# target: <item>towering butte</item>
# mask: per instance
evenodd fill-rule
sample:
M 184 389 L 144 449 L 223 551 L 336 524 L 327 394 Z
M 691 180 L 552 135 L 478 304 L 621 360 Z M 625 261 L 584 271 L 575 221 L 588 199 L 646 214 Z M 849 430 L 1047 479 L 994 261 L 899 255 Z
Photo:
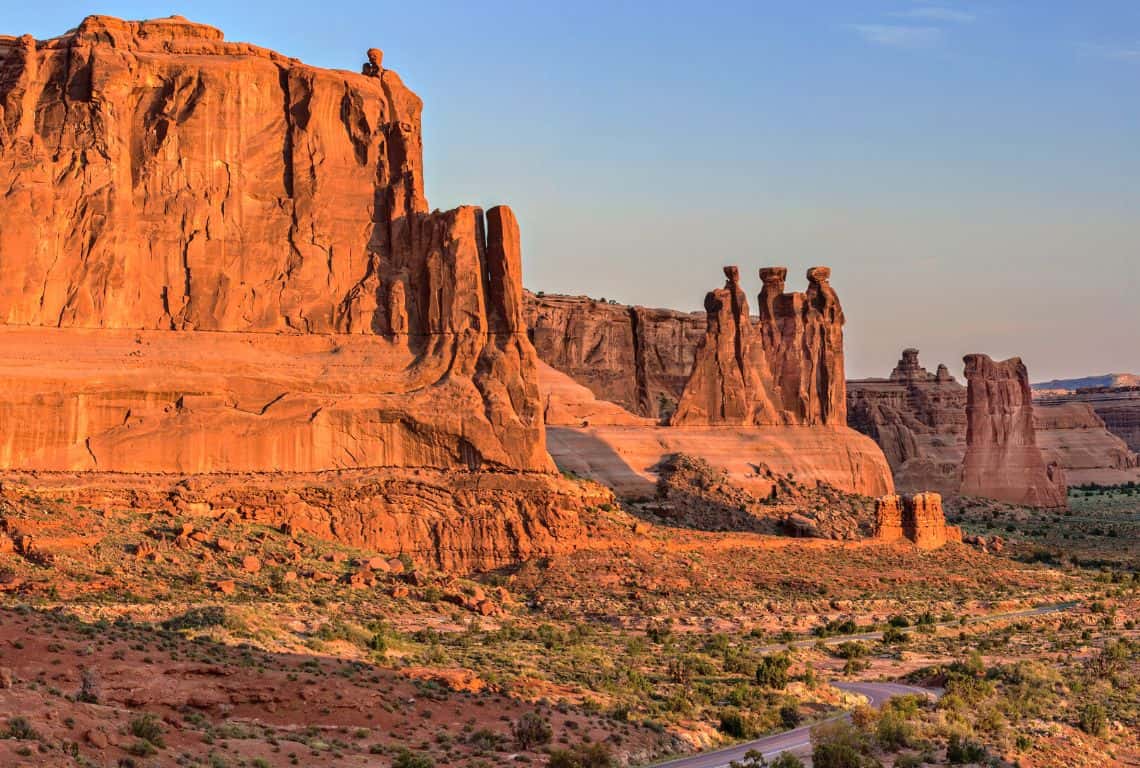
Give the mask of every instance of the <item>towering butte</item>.
M 806 293 L 785 293 L 786 267 L 760 269 L 763 288 L 759 296 L 759 316 L 752 320 L 736 267 L 725 267 L 726 287 L 709 292 L 705 301 L 707 320 L 705 335 L 697 351 L 692 371 L 671 421 L 673 425 L 733 424 L 738 425 L 846 425 L 846 396 L 843 354 L 843 312 L 837 295 L 829 284 L 830 268 L 816 267 L 807 270 L 809 287 Z
M 707 322 L 705 335 L 697 349 L 693 370 L 671 420 L 672 425 L 696 424 L 761 425 L 779 423 L 779 417 L 769 392 L 771 381 L 763 344 L 752 324 L 747 299 L 739 284 L 739 269 L 728 265 L 724 270 L 726 285 L 707 294 L 704 304 Z
M 58 39 L 0 38 L 0 279 L 1 466 L 51 470 L 208 471 L 315 470 L 367 466 L 552 470 L 545 446 L 534 352 L 523 327 L 518 226 L 509 208 L 429 212 L 423 191 L 420 101 L 373 50 L 362 74 L 319 69 L 254 45 L 226 42 L 219 30 L 176 17 L 135 23 L 94 15 Z
M 988 497 L 1012 503 L 1044 507 L 1062 507 L 1066 505 L 1066 488 L 1060 467 L 1054 463 L 1046 464 L 1036 443 L 1031 392 L 1026 368 L 1018 357 L 995 363 L 987 355 L 973 354 L 965 356 L 965 373 L 968 383 L 967 420 L 967 448 L 963 465 L 961 492 L 965 495 Z

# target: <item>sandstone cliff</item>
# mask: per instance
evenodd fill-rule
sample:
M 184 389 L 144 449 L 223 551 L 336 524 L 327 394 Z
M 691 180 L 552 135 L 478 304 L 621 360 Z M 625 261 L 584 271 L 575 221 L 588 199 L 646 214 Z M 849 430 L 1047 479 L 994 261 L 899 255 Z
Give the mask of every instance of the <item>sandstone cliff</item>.
M 0 48 L 0 302 L 3 434 L 0 438 L 0 464 L 7 467 L 158 471 L 295 470 L 384 465 L 548 470 L 534 356 L 523 325 L 518 226 L 508 208 L 429 212 L 423 191 L 420 101 L 393 71 L 374 66 L 365 74 L 318 69 L 262 48 L 224 41 L 221 31 L 178 18 L 134 23 L 94 15 L 64 36 L 39 42 L 26 35 Z
M 927 489 L 954 495 L 959 489 L 961 464 L 965 453 L 967 388 L 958 383 L 944 366 L 939 366 L 937 373 L 930 373 L 920 365 L 917 349 L 906 349 L 888 378 L 848 381 L 848 419 L 850 426 L 872 437 L 884 451 L 899 488 L 914 491 Z
M 696 349 L 705 329 L 705 314 L 616 304 L 584 297 L 537 295 L 526 293 L 526 317 L 531 339 L 541 360 L 590 389 L 599 399 L 615 403 L 635 415 L 666 419 L 673 412 L 692 367 Z
M 1047 466 L 1036 443 L 1031 392 L 1026 368 L 1018 357 L 996 363 L 986 355 L 975 354 L 964 357 L 968 389 L 967 416 L 967 449 L 963 463 L 961 494 L 985 497 L 1017 504 L 1044 507 L 1066 506 L 1066 489 L 1061 468 L 1053 462 Z
M 1070 391 L 1035 393 L 1036 403 L 1045 407 L 1067 403 L 1082 403 L 1091 406 L 1110 432 L 1123 440 L 1131 451 L 1140 452 L 1140 386 L 1130 385 L 1126 386 L 1080 388 Z

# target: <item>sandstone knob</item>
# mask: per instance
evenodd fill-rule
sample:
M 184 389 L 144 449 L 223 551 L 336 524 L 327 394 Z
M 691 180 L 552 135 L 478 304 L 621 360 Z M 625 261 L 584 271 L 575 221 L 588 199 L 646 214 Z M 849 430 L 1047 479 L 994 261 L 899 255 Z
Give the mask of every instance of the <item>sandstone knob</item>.
M 809 283 L 823 283 L 829 280 L 831 275 L 831 267 L 817 266 L 808 269 L 806 274 Z

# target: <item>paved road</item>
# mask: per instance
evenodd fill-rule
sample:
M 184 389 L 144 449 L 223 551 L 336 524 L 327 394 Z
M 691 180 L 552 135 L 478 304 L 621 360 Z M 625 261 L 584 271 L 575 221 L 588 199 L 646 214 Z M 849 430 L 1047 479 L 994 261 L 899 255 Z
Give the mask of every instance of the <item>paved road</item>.
M 701 753 L 659 764 L 654 768 L 725 768 L 730 762 L 743 760 L 748 751 L 757 750 L 770 759 L 787 750 L 802 756 L 810 753 L 810 730 L 817 723 L 712 752 Z M 937 697 L 941 692 L 920 687 L 888 682 L 832 682 L 835 687 L 866 696 L 874 707 L 879 707 L 893 696 L 911 694 L 917 694 Z M 850 715 L 836 715 L 832 719 L 839 719 Z
M 759 750 L 768 760 L 787 750 L 803 757 L 810 752 L 810 731 L 814 724 L 711 752 L 700 753 L 658 764 L 654 768 L 726 768 L 732 760 L 742 761 L 749 750 Z M 893 696 L 915 694 L 937 697 L 941 695 L 941 691 L 891 682 L 836 682 L 832 685 L 838 688 L 866 696 L 873 707 L 879 707 Z M 972 624 L 1044 615 L 1067 611 L 1078 605 L 1075 601 L 1025 610 L 969 618 L 966 623 Z M 827 645 L 834 645 L 850 640 L 881 640 L 882 631 L 860 634 L 833 637 L 821 640 Z M 788 647 L 810 647 L 821 641 L 817 639 L 808 639 L 759 649 L 765 652 L 778 651 Z M 941 622 L 937 627 L 959 626 L 959 622 Z M 845 713 L 830 719 L 850 717 Z M 912 627 L 903 632 L 915 631 Z
M 825 638 L 813 638 L 766 646 L 756 649 L 764 653 L 776 652 L 790 647 L 795 648 L 811 647 L 819 643 L 829 646 L 840 644 L 847 641 L 869 640 L 873 641 L 882 639 L 882 631 L 871 632 L 851 635 L 838 635 Z M 1037 608 L 968 618 L 966 624 L 973 624 L 1038 616 L 1068 611 L 1077 606 L 1077 601 L 1042 606 Z M 960 627 L 959 621 L 938 622 L 935 627 Z M 912 626 L 900 630 L 905 633 L 914 632 L 917 628 Z

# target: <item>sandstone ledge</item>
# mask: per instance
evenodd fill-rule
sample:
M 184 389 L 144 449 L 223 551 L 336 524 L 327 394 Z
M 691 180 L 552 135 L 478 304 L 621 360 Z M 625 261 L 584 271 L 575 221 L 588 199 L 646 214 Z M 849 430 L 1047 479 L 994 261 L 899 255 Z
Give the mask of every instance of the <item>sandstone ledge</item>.
M 401 553 L 452 573 L 490 569 L 536 557 L 570 551 L 581 545 L 587 529 L 580 513 L 613 499 L 605 489 L 542 473 L 417 470 L 391 468 L 304 473 L 225 473 L 202 475 L 122 473 L 0 472 L 0 501 L 19 504 L 45 499 L 57 504 L 82 505 L 92 509 L 128 509 L 189 517 L 234 515 L 241 519 L 394 555 Z

